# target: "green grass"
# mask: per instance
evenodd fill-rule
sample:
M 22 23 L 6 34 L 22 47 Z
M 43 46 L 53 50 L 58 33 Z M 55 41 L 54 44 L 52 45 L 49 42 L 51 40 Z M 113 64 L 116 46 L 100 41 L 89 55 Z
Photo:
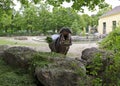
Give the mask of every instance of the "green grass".
M 47 44 L 41 43 L 35 43 L 25 42 L 18 40 L 10 41 L 12 40 L 4 39 L 0 39 L 0 45 L 13 45 L 26 46 L 45 46 Z
M 28 73 L 25 71 L 21 69 L 18 69 L 12 68 L 9 66 L 0 58 L 0 86 L 36 86 L 34 82 L 34 80 L 32 76 Z
M 0 45 L 14 45 L 16 43 L 8 40 L 2 39 L 1 39 L 0 41 Z
M 38 67 L 43 67 L 49 64 L 53 63 L 53 60 L 50 60 L 50 58 L 59 58 L 57 57 L 61 58 L 65 58 L 65 55 L 60 54 L 56 53 L 42 52 L 37 52 L 39 53 L 35 54 L 33 58 L 32 59 L 32 60 L 31 64 L 35 67 L 40 66 Z

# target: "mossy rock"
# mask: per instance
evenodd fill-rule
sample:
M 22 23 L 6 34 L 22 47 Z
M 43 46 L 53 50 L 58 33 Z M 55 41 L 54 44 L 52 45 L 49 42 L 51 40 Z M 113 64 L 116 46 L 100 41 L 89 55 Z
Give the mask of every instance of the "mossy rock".
M 0 86 L 37 86 L 35 82 L 34 83 L 35 80 L 28 72 L 22 69 L 18 68 L 14 68 L 6 64 L 2 58 L 0 58 Z
M 77 60 L 76 60 L 72 58 L 55 57 L 53 57 L 47 56 L 47 58 L 43 57 L 45 58 L 40 59 L 41 58 L 41 54 L 38 58 L 43 61 L 41 61 L 36 63 L 36 60 L 34 64 L 36 66 L 35 69 L 35 74 L 37 78 L 39 81 L 40 82 L 45 86 L 49 86 L 47 85 L 52 86 L 79 86 L 79 81 L 84 80 L 83 77 L 85 77 L 86 71 L 84 64 L 83 64 Z
M 24 69 L 29 68 L 30 62 L 30 61 L 33 57 L 34 54 L 38 52 L 30 48 L 26 47 L 16 46 L 18 47 L 11 47 L 4 51 L 4 53 L 3 58 L 6 63 L 12 66 L 17 67 L 24 68 L 26 68 Z

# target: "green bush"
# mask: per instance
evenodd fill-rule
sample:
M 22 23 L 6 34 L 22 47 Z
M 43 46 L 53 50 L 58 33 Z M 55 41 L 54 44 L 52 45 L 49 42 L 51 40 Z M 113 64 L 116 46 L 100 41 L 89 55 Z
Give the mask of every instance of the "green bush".
M 120 51 L 120 27 L 118 27 L 113 31 L 105 38 L 104 38 L 100 44 L 100 48 L 102 48 L 108 50 L 112 50 L 116 52 L 116 51 Z
M 102 61 L 102 55 L 100 53 L 96 53 L 94 57 L 94 58 L 90 64 L 86 66 L 87 70 L 90 70 L 88 71 L 87 72 L 87 73 L 94 76 L 98 76 L 98 74 L 102 69 L 103 64 Z
M 105 38 L 104 38 L 100 44 L 100 48 L 108 50 L 110 50 L 114 51 L 114 58 L 111 59 L 113 59 L 113 63 L 107 66 L 105 72 L 104 70 L 103 78 L 102 78 L 104 86 L 119 86 L 120 84 L 120 27 L 118 27 L 113 31 Z
M 91 80 L 91 86 L 102 86 L 102 79 L 100 75 L 101 73 L 102 70 L 103 72 L 103 65 L 104 67 L 102 60 L 102 54 L 98 53 L 94 54 L 94 56 L 92 60 L 92 62 L 90 62 L 87 66 L 86 64 L 87 74 L 93 77 Z
M 102 61 L 103 58 L 102 55 L 98 54 L 94 55 L 97 57 L 94 58 L 92 64 L 88 67 L 92 68 L 91 72 L 90 72 L 94 77 L 92 81 L 93 86 L 119 86 L 120 84 L 120 52 L 118 53 L 114 53 L 113 56 L 107 56 L 103 59 L 107 59 L 104 61 L 104 60 Z
M 114 58 L 113 59 L 114 63 L 107 66 L 103 76 L 103 80 L 104 86 L 120 86 L 120 52 L 115 54 L 114 53 Z
M 87 74 L 93 77 L 91 80 L 92 81 L 91 86 L 120 86 L 120 52 L 116 52 L 118 53 L 113 53 L 115 54 L 111 57 L 109 56 L 105 57 L 106 59 L 106 61 L 103 60 L 102 62 L 102 55 L 100 54 L 95 54 L 95 56 L 92 62 L 86 67 L 87 69 Z

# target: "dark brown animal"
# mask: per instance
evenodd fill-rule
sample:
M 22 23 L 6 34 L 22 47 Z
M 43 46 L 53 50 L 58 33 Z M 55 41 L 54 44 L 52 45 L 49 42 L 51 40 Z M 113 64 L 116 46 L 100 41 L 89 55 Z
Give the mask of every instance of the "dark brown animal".
M 49 48 L 51 49 L 51 53 L 52 52 L 60 53 L 66 55 L 69 49 L 70 45 L 72 45 L 71 36 L 71 31 L 67 28 L 62 28 L 60 31 L 60 36 L 54 41 L 50 43 L 49 44 Z

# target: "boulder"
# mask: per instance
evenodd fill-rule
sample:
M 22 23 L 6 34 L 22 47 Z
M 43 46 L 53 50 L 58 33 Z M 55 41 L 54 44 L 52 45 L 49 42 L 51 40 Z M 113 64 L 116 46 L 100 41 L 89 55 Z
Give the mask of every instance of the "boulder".
M 35 52 L 36 54 L 36 51 L 32 49 L 27 47 L 22 47 L 19 46 L 15 47 L 11 47 L 4 51 L 4 55 L 3 58 L 7 64 L 11 65 L 11 66 L 23 68 L 28 68 L 30 63 L 29 63 L 31 59 L 34 54 Z
M 95 56 L 99 55 L 103 61 L 110 59 L 112 56 L 113 58 L 113 53 L 109 51 L 103 50 L 93 47 L 91 48 L 87 48 L 82 51 L 81 59 L 87 62 L 85 63 L 87 64 L 91 63 L 94 59 L 94 58 L 98 58 Z
M 91 62 L 95 54 L 99 52 L 99 50 L 97 48 L 93 47 L 91 48 L 87 48 L 82 51 L 81 59 L 86 61 L 87 62 Z
M 36 67 L 35 70 L 35 74 L 40 83 L 41 83 L 45 86 L 79 86 L 80 84 L 79 82 L 83 80 L 83 77 L 85 77 L 84 75 L 86 74 L 86 70 L 84 65 L 82 64 L 84 63 L 82 63 L 77 60 L 70 58 L 49 58 L 50 61 L 52 61 L 52 63 L 47 65 L 46 66 L 41 68 L 42 67 Z
M 0 58 L 3 57 L 4 50 L 8 49 L 10 47 L 7 45 L 0 45 Z
M 112 64 L 113 64 L 113 60 L 114 56 L 112 52 L 110 51 L 103 50 L 96 48 L 92 47 L 94 48 L 88 48 L 82 51 L 82 54 L 81 59 L 84 60 L 86 67 L 86 69 L 88 72 L 89 73 L 93 71 L 96 71 L 98 76 L 99 75 L 100 75 L 105 71 L 106 67 Z
M 80 85 L 88 86 L 89 84 L 86 78 L 87 77 L 86 73 L 86 69 L 84 64 L 83 62 L 73 58 L 61 58 L 64 56 L 58 57 L 60 56 L 56 56 L 51 53 L 50 54 L 46 53 L 39 53 L 36 51 L 30 48 L 26 47 L 17 46 L 15 47 L 11 47 L 5 50 L 3 56 L 4 54 L 3 58 L 7 64 L 8 64 L 15 67 L 28 69 L 28 68 L 32 70 L 31 74 L 32 73 L 34 73 L 35 77 L 38 81 L 37 82 L 38 85 L 36 86 L 82 86 Z

